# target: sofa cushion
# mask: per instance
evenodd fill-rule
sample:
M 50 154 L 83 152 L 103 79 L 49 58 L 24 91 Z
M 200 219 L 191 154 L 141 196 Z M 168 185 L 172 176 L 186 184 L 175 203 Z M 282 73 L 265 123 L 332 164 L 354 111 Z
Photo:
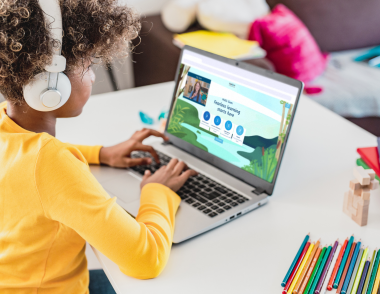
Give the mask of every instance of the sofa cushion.
M 272 13 L 265 16 L 254 21 L 251 27 L 249 35 L 249 39 L 258 41 L 260 45 L 267 53 L 267 57 L 274 65 L 277 72 L 293 78 L 308 82 L 312 80 L 322 73 L 326 65 L 326 58 L 320 51 L 318 46 L 308 30 L 300 20 L 295 16 L 293 12 L 283 5 L 279 3 L 272 11 Z
M 346 50 L 372 46 L 380 44 L 380 0 L 283 0 L 267 0 L 268 5 L 272 8 L 281 3 L 285 5 L 297 15 L 309 29 L 322 51 L 327 52 Z

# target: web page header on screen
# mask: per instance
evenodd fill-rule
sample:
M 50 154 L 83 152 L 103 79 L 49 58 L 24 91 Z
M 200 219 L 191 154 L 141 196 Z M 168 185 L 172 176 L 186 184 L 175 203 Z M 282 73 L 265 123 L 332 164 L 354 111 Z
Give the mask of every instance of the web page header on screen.
M 186 50 L 184 50 L 182 57 L 182 63 L 194 67 L 204 71 L 221 77 L 229 80 L 234 83 L 237 83 L 260 92 L 273 96 L 275 98 L 286 101 L 293 104 L 297 98 L 298 92 L 298 88 L 286 84 L 242 69 L 235 66 L 232 66 L 205 56 Z

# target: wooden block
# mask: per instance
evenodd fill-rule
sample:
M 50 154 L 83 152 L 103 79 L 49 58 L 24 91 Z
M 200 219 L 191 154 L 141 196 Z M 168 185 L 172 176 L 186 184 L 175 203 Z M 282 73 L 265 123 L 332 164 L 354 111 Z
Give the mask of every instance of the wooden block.
M 363 226 L 367 225 L 368 221 L 368 217 L 369 207 L 360 207 L 359 205 L 358 212 L 355 216 L 350 217 L 355 221 L 355 222 L 361 226 Z
M 352 216 L 351 218 L 360 226 L 366 226 L 368 222 L 368 215 L 367 217 L 357 216 Z
M 353 202 L 352 206 L 355 208 L 357 208 L 360 206 L 358 205 L 365 206 L 369 206 L 369 202 L 371 201 L 367 200 L 364 200 L 362 197 L 358 196 L 353 196 Z
M 379 181 L 375 179 L 371 181 L 369 187 L 371 190 L 374 190 L 378 188 L 379 186 Z
M 370 196 L 371 190 L 368 188 L 364 188 L 362 189 L 361 198 L 364 200 L 370 200 Z
M 361 189 L 361 186 L 358 180 L 354 179 L 355 180 L 351 180 L 349 185 L 350 189 L 354 191 L 357 190 Z
M 353 171 L 354 176 L 358 181 L 361 185 L 369 185 L 371 180 L 371 178 L 370 176 L 363 167 L 359 166 L 356 166 Z
M 370 181 L 373 181 L 375 179 L 375 175 L 376 175 L 374 171 L 375 170 L 369 169 L 365 169 L 365 171 L 370 177 Z
M 349 206 L 348 209 L 348 211 L 353 215 L 351 216 L 356 216 L 358 212 L 358 209 L 353 206 Z

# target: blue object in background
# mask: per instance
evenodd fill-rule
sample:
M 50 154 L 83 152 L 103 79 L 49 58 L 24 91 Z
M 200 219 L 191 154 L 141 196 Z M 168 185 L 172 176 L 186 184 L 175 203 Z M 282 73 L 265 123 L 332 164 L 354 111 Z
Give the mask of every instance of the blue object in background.
M 153 119 L 146 114 L 140 111 L 139 114 L 141 121 L 145 124 L 152 125 L 154 121 Z
M 374 67 L 380 67 L 380 45 L 369 50 L 354 58 L 354 61 L 359 62 L 365 62 L 367 61 L 369 66 Z
M 208 121 L 210 119 L 210 115 L 211 116 L 209 111 L 205 111 L 203 116 L 205 121 Z
M 215 116 L 214 120 L 214 124 L 217 126 L 219 126 L 221 122 L 221 120 L 220 116 Z
M 236 132 L 240 137 L 244 132 L 244 128 L 240 125 L 239 125 L 236 130 Z
M 290 108 L 290 104 L 288 103 L 286 103 L 285 106 L 285 108 L 289 109 Z
M 231 130 L 232 126 L 232 122 L 228 120 L 227 122 L 226 120 L 225 126 L 226 130 L 229 130 L 227 131 Z
M 158 119 L 159 120 L 167 118 L 168 112 L 169 111 L 162 111 L 159 116 Z

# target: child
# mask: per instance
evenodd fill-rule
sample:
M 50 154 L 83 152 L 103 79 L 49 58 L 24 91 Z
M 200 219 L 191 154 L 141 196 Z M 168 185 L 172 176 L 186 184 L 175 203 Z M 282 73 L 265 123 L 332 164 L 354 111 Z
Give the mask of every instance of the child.
M 72 117 L 80 114 L 91 93 L 91 88 L 95 77 L 90 65 L 94 57 L 108 63 L 115 54 L 123 53 L 132 39 L 138 36 L 140 25 L 138 16 L 129 8 L 117 4 L 117 0 L 59 0 L 63 21 L 63 36 L 62 53 L 67 62 L 65 74 L 69 77 L 72 88 L 69 100 L 61 107 L 53 111 L 43 112 L 35 110 L 24 101 L 23 86 L 27 84 L 50 63 L 54 44 L 38 0 L 0 0 L 0 91 L 8 101 L 0 105 L 0 293 L 88 293 L 89 275 L 85 253 L 86 240 L 116 263 L 124 274 L 141 279 L 155 278 L 162 271 L 169 257 L 173 235 L 175 214 L 180 202 L 177 191 L 195 171 L 185 170 L 185 164 L 175 159 L 152 175 L 147 170 L 141 184 L 141 205 L 138 216 L 133 220 L 103 189 L 90 172 L 88 164 L 104 164 L 121 168 L 152 163 L 149 158 L 135 159 L 129 158 L 133 150 L 149 151 L 158 163 L 158 155 L 152 147 L 144 145 L 142 141 L 151 135 L 168 140 L 165 136 L 153 130 L 144 129 L 135 133 L 128 141 L 112 147 L 92 146 L 79 146 L 63 143 L 55 138 L 56 118 Z

